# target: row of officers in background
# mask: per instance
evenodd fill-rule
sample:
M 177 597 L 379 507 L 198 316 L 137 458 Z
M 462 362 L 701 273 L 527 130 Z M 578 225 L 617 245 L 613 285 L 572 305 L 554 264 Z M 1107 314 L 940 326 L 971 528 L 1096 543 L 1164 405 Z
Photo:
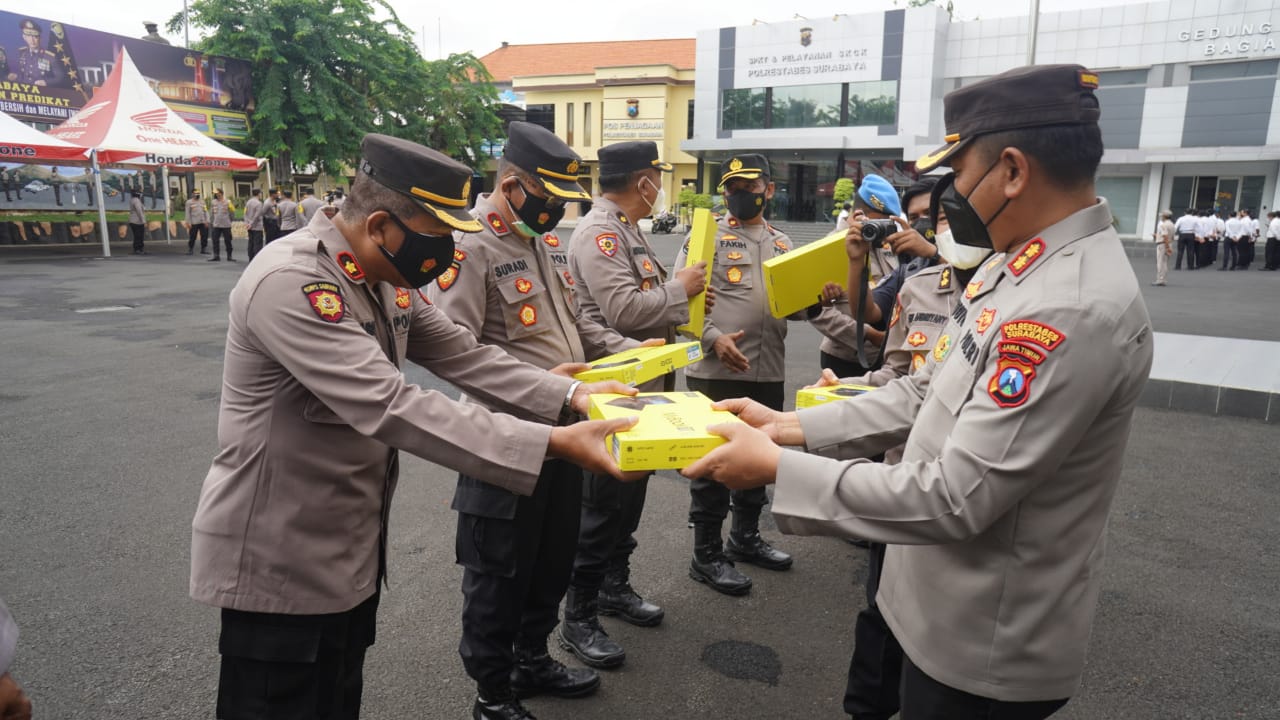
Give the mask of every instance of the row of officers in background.
M 264 202 L 261 189 L 254 188 L 244 208 L 243 219 L 248 232 L 248 256 L 251 261 L 265 244 L 305 226 L 315 215 L 323 213 L 331 217 L 339 211 L 345 199 L 345 192 L 338 188 L 327 195 L 325 200 L 318 199 L 311 190 L 303 190 L 301 201 L 294 201 L 292 190 L 272 190 Z M 220 247 L 225 247 L 228 261 L 234 261 L 231 228 L 236 215 L 235 205 L 226 198 L 221 190 L 215 190 L 211 201 L 207 204 L 198 190 L 193 192 L 185 204 L 185 221 L 188 227 L 188 255 L 192 255 L 198 239 L 200 246 L 200 254 L 208 254 L 209 235 L 212 229 L 213 254 L 209 261 L 221 261 Z
M 669 342 L 704 286 L 711 311 L 702 338 L 706 359 L 686 371 L 687 382 L 738 414 L 747 425 L 718 428 L 729 441 L 690 468 L 691 579 L 725 595 L 743 595 L 753 584 L 737 563 L 785 572 L 794 560 L 759 533 L 766 483 L 778 482 L 773 515 L 784 532 L 862 537 L 893 545 L 874 546 L 867 610 L 859 617 L 844 709 L 856 718 L 1048 717 L 1078 686 L 1097 597 L 1102 537 L 1134 406 L 1151 361 L 1150 322 L 1102 200 L 1091 183 L 1102 153 L 1096 76 L 1078 65 L 1023 67 L 955 91 L 946 98 L 947 145 L 917 162 L 922 171 L 950 163 L 956 172 L 898 193 L 879 177 L 864 180 L 848 223 L 849 294 L 829 285 L 819 302 L 790 318 L 771 317 L 760 265 L 793 247 L 761 214 L 775 190 L 766 158 L 745 153 L 725 160 L 721 182 L 728 212 L 718 223 L 714 262 L 663 264 L 637 223 L 663 204 L 661 174 L 670 170 L 652 142 L 622 142 L 599 150 L 599 197 L 589 198 L 577 182 L 582 159 L 552 133 L 530 123 L 512 123 L 494 190 L 469 207 L 471 170 L 431 149 L 383 135 L 367 135 L 349 198 L 332 219 L 323 213 L 262 249 L 231 292 L 217 454 L 204 483 L 193 524 L 191 596 L 222 609 L 218 718 L 359 717 L 364 662 L 387 569 L 387 531 L 402 449 L 457 471 L 455 541 L 464 598 L 459 655 L 477 690 L 473 718 L 532 719 L 520 699 L 542 693 L 572 698 L 591 694 L 627 654 L 599 620 L 605 614 L 645 628 L 662 623 L 665 611 L 633 586 L 630 570 L 648 475 L 620 472 L 602 440 L 633 421 L 581 421 L 589 394 L 638 389 L 571 379 L 593 359 L 628 348 Z M 792 321 L 810 322 L 824 334 L 822 384 L 849 380 L 883 386 L 873 394 L 800 413 L 783 413 L 784 339 Z M 463 390 L 459 402 L 408 384 L 399 367 L 409 359 Z M 554 232 L 569 202 L 594 201 L 567 241 Z M 894 223 L 886 242 L 868 248 L 863 227 L 875 218 Z M 547 651 L 552 638 L 586 667 L 566 667 Z M 673 389 L 671 375 L 638 390 Z

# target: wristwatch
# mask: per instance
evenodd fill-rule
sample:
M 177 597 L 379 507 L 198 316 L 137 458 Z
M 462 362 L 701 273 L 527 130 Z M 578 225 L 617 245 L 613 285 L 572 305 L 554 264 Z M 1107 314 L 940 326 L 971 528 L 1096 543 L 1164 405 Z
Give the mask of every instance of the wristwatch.
M 583 385 L 582 381 L 574 380 L 569 387 L 564 399 L 557 425 L 569 425 L 574 419 L 575 412 L 572 407 L 572 401 L 575 394 L 579 387 Z

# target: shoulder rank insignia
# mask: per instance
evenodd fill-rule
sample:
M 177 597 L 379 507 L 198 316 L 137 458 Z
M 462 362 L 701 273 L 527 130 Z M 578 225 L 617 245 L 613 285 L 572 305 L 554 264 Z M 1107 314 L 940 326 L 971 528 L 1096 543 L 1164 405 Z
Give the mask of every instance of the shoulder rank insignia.
M 570 286 L 574 286 L 575 282 L 571 272 L 568 270 L 563 270 L 563 276 L 567 285 Z
M 774 246 L 778 251 L 783 253 L 788 252 L 790 248 L 787 245 L 783 240 L 779 239 L 774 241 Z
M 618 211 L 616 214 L 617 219 L 624 225 L 629 225 L 630 223 L 628 217 L 622 211 Z
M 365 273 L 356 260 L 353 254 L 349 252 L 342 252 L 337 255 L 336 260 L 339 266 L 347 277 L 353 281 L 357 281 L 361 280 L 365 277 Z
M 738 260 L 743 257 L 742 253 L 737 251 L 731 251 L 726 255 L 727 259 L 732 260 Z
M 983 286 L 983 281 L 972 281 L 966 287 L 965 293 L 964 295 L 966 299 L 971 299 L 976 296 Z
M 1047 351 L 1051 351 L 1057 348 L 1065 339 L 1065 335 L 1056 329 L 1042 323 L 1029 320 L 1015 320 L 1003 324 L 1000 329 L 1005 340 L 1016 342 L 1027 342 L 1037 345 Z
M 984 334 L 994 320 L 996 313 L 995 308 L 984 308 L 979 315 L 976 321 L 975 327 L 979 334 Z
M 617 245 L 618 239 L 616 235 L 612 233 L 605 233 L 597 236 L 596 243 L 600 251 L 605 255 L 612 258 L 616 255 L 618 247 Z
M 999 357 L 997 367 L 988 384 L 988 393 L 997 406 L 1003 408 L 1019 407 L 1029 399 L 1030 384 L 1035 375 L 1035 368 L 1015 356 L 1002 352 Z
M 895 300 L 895 304 L 889 326 L 891 328 L 897 325 L 901 315 L 902 309 L 900 300 Z
M 1008 264 L 1009 269 L 1015 276 L 1019 276 L 1025 271 L 1044 253 L 1045 245 L 1041 238 L 1035 238 L 1012 260 Z
M 727 221 L 728 226 L 732 228 L 737 228 L 740 223 L 736 218 L 732 216 L 728 216 Z
M 514 284 L 517 291 L 522 294 L 527 294 L 532 290 L 533 286 L 532 282 L 525 278 L 518 278 Z
M 411 305 L 411 295 L 409 291 L 401 288 L 397 288 L 396 293 L 395 304 L 402 309 L 408 309 Z
M 446 291 L 451 288 L 458 278 L 460 273 L 460 267 L 459 263 L 455 262 L 439 276 L 436 281 L 438 286 L 441 291 Z
M 927 336 L 923 333 L 919 331 L 914 331 L 907 339 L 908 344 L 914 347 L 918 347 L 925 344 L 928 340 Z
M 487 215 L 487 223 L 492 231 L 499 235 L 507 235 L 510 231 L 498 212 L 492 212 Z
M 466 252 L 460 249 L 455 249 L 453 253 L 453 257 L 456 262 L 461 262 L 466 260 L 468 256 Z
M 933 357 L 936 362 L 941 363 L 949 353 L 951 346 L 951 339 L 948 334 L 944 334 L 939 339 L 933 350 Z
M 345 315 L 344 304 L 338 286 L 325 282 L 308 283 L 301 288 L 318 317 L 326 322 L 337 323 L 341 321 Z
M 559 248 L 561 243 L 559 236 L 552 232 L 548 232 L 543 237 L 544 242 L 549 246 L 553 248 Z
M 945 290 L 951 287 L 951 267 L 944 267 L 941 272 L 939 277 L 938 288 L 940 290 Z
M 727 269 L 726 276 L 729 283 L 737 284 L 741 282 L 743 275 L 742 270 L 737 266 L 733 266 Z
M 537 312 L 535 307 L 526 303 L 521 306 L 518 315 L 520 321 L 523 326 L 528 327 L 537 323 Z
M 927 361 L 927 355 L 923 352 L 914 352 L 912 356 L 911 366 L 913 371 L 917 371 L 924 367 Z

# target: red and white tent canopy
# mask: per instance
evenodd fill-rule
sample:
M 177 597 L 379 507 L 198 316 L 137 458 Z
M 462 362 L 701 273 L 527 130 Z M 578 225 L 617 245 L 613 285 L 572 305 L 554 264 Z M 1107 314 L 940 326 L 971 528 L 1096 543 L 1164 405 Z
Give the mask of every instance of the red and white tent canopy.
M 47 135 L 5 113 L 0 113 L 0 162 L 31 162 L 65 160 L 76 161 L 84 161 L 88 159 L 88 151 L 84 148 Z
M 125 50 L 121 49 L 115 67 L 103 85 L 96 90 L 87 105 L 47 134 L 87 149 L 97 150 L 98 162 L 154 166 L 161 165 L 189 171 L 207 171 L 228 170 L 253 171 L 260 167 L 257 159 L 237 152 L 200 133 L 170 109 L 150 87 Z

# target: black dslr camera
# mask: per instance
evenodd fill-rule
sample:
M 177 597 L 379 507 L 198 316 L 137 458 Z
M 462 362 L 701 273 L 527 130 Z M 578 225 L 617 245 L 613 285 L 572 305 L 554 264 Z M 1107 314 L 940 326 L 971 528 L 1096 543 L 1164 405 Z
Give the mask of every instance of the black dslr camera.
M 882 243 L 890 236 L 894 234 L 898 231 L 898 226 L 892 219 L 878 219 L 874 220 L 862 220 L 862 236 L 864 241 L 870 244 L 878 244 Z

